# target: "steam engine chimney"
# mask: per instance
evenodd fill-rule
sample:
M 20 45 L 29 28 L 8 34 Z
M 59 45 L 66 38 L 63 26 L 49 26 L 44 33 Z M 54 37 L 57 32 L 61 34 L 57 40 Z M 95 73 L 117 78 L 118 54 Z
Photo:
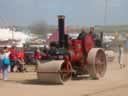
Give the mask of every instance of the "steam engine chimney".
M 65 44 L 65 36 L 64 29 L 65 21 L 64 23 L 65 17 L 64 15 L 59 15 L 58 18 L 58 24 L 59 38 L 59 46 L 60 48 L 64 48 Z

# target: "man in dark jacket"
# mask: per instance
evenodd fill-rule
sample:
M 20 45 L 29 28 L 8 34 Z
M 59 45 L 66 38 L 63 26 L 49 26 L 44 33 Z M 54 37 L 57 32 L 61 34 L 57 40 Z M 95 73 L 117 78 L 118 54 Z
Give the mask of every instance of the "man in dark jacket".
M 81 32 L 78 36 L 77 39 L 83 39 L 87 33 L 86 34 L 86 29 L 84 28 L 82 28 Z

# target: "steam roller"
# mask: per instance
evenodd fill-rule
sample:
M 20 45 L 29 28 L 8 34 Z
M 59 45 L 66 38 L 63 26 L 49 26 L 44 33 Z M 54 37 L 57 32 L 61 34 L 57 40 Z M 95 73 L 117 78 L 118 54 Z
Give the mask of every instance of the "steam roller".
M 92 33 L 87 33 L 82 36 L 82 38 L 77 39 L 73 39 L 69 38 L 68 34 L 65 34 L 64 29 L 64 25 L 65 16 L 61 15 L 59 16 L 58 17 L 58 23 L 59 39 L 58 43 L 50 45 L 50 51 L 52 51 L 53 52 L 49 53 L 49 57 L 51 60 L 51 58 L 53 59 L 48 62 L 39 64 L 37 70 L 37 76 L 39 80 L 45 83 L 60 84 L 64 84 L 64 82 L 69 80 L 72 78 L 78 78 L 78 76 L 84 75 L 88 74 L 91 78 L 95 79 L 99 79 L 103 77 L 104 77 L 107 68 L 107 64 L 106 57 L 103 47 L 102 49 L 102 43 L 103 33 L 100 34 L 100 38 L 95 38 Z

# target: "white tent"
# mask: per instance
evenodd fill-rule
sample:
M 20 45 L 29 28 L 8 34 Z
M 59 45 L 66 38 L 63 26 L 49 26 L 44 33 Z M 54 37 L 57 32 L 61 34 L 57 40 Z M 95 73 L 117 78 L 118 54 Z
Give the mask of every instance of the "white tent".
M 12 31 L 9 29 L 0 29 L 0 40 L 3 40 L 1 41 L 5 40 L 12 39 Z M 22 40 L 20 41 L 28 39 L 30 37 L 22 32 L 13 32 L 13 39 L 18 40 Z

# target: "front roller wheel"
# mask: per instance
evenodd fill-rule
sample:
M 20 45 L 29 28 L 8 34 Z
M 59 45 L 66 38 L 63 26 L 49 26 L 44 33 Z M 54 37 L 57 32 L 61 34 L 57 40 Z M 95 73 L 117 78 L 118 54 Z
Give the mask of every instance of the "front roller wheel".
M 93 48 L 89 51 L 87 59 L 88 64 L 87 65 L 87 69 L 89 73 L 90 76 L 94 79 L 99 79 L 104 76 L 106 71 L 107 65 L 105 53 L 103 49 L 101 48 Z
M 48 63 L 39 64 L 37 70 L 37 76 L 40 81 L 44 83 L 47 83 L 52 84 L 50 83 L 55 84 L 62 84 L 66 81 L 70 79 L 71 79 L 72 74 L 71 70 L 72 72 L 72 66 L 69 64 L 64 63 L 64 61 L 62 60 L 53 60 L 55 61 L 46 62 Z

